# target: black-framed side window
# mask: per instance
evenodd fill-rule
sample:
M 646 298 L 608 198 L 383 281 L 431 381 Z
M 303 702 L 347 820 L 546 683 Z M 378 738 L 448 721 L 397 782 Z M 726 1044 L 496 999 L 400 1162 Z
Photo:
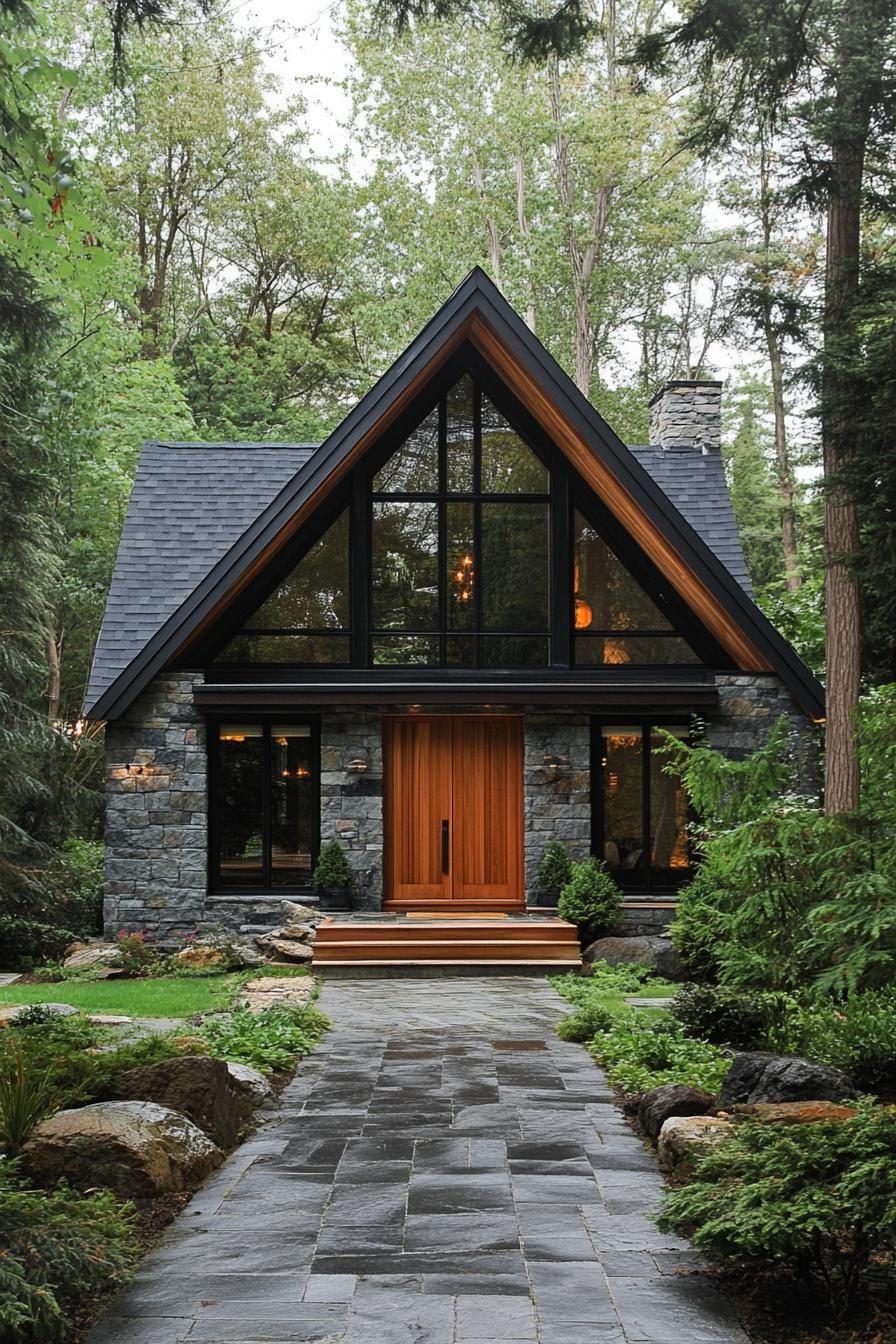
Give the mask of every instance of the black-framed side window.
M 319 847 L 320 799 L 319 752 L 319 723 L 315 718 L 235 717 L 209 721 L 209 875 L 212 890 L 302 890 L 308 888 Z
M 673 889 L 690 879 L 692 866 L 688 824 L 690 819 L 687 798 L 679 776 L 664 771 L 665 757 L 659 753 L 664 742 L 663 731 L 688 739 L 691 732 L 688 724 L 659 718 L 651 720 L 592 721 L 591 782 L 592 804 L 592 851 L 603 860 L 621 887 L 640 890 Z

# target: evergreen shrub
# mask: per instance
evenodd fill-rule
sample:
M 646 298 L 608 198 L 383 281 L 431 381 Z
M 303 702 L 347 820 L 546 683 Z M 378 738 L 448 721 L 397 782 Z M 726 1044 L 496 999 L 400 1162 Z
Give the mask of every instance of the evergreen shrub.
M 766 1047 L 770 1032 L 776 1024 L 784 1020 L 790 1000 L 784 995 L 694 983 L 683 985 L 677 993 L 671 1007 L 671 1013 L 690 1035 L 716 1045 L 727 1045 L 741 1050 L 762 1049 Z
M 604 864 L 593 856 L 581 862 L 573 864 L 571 877 L 561 891 L 557 911 L 560 917 L 577 925 L 582 939 L 591 939 L 603 933 L 610 932 L 618 926 L 621 913 L 621 893 Z
M 738 1123 L 732 1135 L 697 1160 L 691 1183 L 665 1193 L 660 1228 L 688 1236 L 696 1246 L 742 1264 L 775 1265 L 808 1280 L 826 1295 L 837 1315 L 846 1317 L 859 1294 L 866 1271 L 878 1257 L 892 1263 L 896 1242 L 896 1115 L 886 1107 L 868 1108 L 852 1120 L 795 1126 L 766 1124 L 747 1120 Z
M 560 891 L 572 879 L 573 863 L 567 851 L 560 841 L 552 840 L 546 846 L 537 871 L 538 886 L 541 891 Z
M 353 873 L 344 851 L 338 841 L 331 839 L 321 846 L 318 859 L 314 869 L 312 880 L 314 888 L 319 891 L 340 890 L 351 888 L 353 880 Z

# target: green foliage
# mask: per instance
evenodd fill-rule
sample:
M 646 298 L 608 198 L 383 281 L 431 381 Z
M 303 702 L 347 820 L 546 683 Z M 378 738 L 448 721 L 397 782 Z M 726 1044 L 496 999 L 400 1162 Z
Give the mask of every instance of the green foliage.
M 628 994 L 638 993 L 650 981 L 657 978 L 650 967 L 634 964 L 611 965 L 599 959 L 591 964 L 589 975 L 570 973 L 552 978 L 551 982 L 560 993 L 575 1004 L 587 1003 L 597 993 L 612 992 Z
M 884 1086 L 889 1093 L 896 1083 L 896 989 L 889 988 L 855 993 L 843 999 L 803 996 L 787 1003 L 785 1012 L 769 1025 L 765 1040 L 768 1048 L 781 1053 L 794 1054 L 841 1068 L 851 1076 L 860 1090 L 874 1091 Z
M 8 1163 L 0 1166 L 0 1334 L 6 1344 L 61 1344 L 74 1326 L 70 1314 L 84 1297 L 110 1292 L 125 1282 L 140 1253 L 132 1210 L 106 1191 L 84 1197 L 62 1186 L 49 1191 L 31 1190 Z
M 557 1028 L 557 1035 L 564 1040 L 585 1043 L 591 1040 L 599 1032 L 604 1032 L 612 1028 L 614 1018 L 610 1010 L 597 1003 L 586 1003 L 575 1012 L 562 1020 Z
M 165 960 L 160 952 L 148 944 L 145 933 L 140 931 L 130 932 L 121 929 L 116 938 L 118 957 L 117 965 L 129 976 L 137 978 L 148 978 L 164 974 L 165 968 Z
M 681 774 L 692 802 L 701 811 L 703 863 L 691 884 L 681 892 L 671 937 L 693 975 L 734 986 L 791 991 L 810 984 L 839 992 L 889 983 L 896 969 L 896 688 L 881 687 L 863 704 L 858 723 L 859 755 L 863 778 L 862 813 L 827 817 L 802 799 L 785 796 L 789 784 L 783 727 L 777 729 L 771 742 L 745 761 L 731 762 L 707 747 L 692 747 L 672 738 L 666 752 Z
M 326 842 L 321 846 L 318 859 L 313 872 L 312 880 L 315 890 L 337 890 L 351 888 L 353 880 L 353 874 L 342 846 L 335 839 Z
M 716 1045 L 724 1045 L 743 1050 L 764 1048 L 775 1025 L 784 1019 L 790 1001 L 782 995 L 692 983 L 680 988 L 670 1009 L 673 1016 L 685 1029 L 689 1035 Z
M 0 914 L 0 958 L 8 969 L 29 969 L 32 964 L 62 958 L 67 947 L 76 940 L 76 935 L 72 930 L 21 916 Z
M 559 916 L 577 925 L 583 938 L 590 938 L 617 927 L 620 917 L 622 896 L 605 865 L 595 857 L 590 857 L 584 861 L 573 864 L 571 878 L 562 888 L 557 908 Z
M 231 1061 L 244 1063 L 266 1072 L 284 1072 L 293 1069 L 296 1057 L 312 1051 L 330 1025 L 325 1015 L 312 1006 L 284 1006 L 271 1006 L 257 1014 L 245 1009 L 206 1020 L 199 1032 L 208 1041 L 214 1054 Z
M 625 1093 L 633 1094 L 667 1083 L 681 1083 L 703 1088 L 712 1094 L 718 1091 L 730 1064 L 730 1057 L 709 1043 L 691 1038 L 682 1026 L 665 1013 L 652 1015 L 638 1009 L 629 1009 L 618 1016 L 609 1030 L 597 1033 L 588 1048 L 605 1070 L 611 1083 Z
M 48 1075 L 37 1071 L 32 1062 L 24 1060 L 20 1053 L 14 1053 L 11 1062 L 7 1060 L 0 1063 L 0 1150 L 11 1155 L 18 1153 L 34 1126 L 50 1112 L 53 1106 L 54 1094 Z
M 845 1315 L 853 1303 L 873 1258 L 882 1255 L 890 1259 L 896 1249 L 896 1115 L 886 1108 L 867 1109 L 850 1121 L 793 1126 L 769 1125 L 748 1121 L 739 1123 L 732 1137 L 714 1147 L 698 1163 L 691 1183 L 666 1192 L 660 1227 L 688 1236 L 700 1248 L 739 1262 L 777 1265 L 809 1279 L 827 1296 L 838 1315 Z
M 537 878 L 540 891 L 558 891 L 568 884 L 572 876 L 573 863 L 565 847 L 557 840 L 552 840 L 546 846 L 537 871 Z
M 105 849 L 101 841 L 69 838 L 44 870 L 41 884 L 53 904 L 62 923 L 74 929 L 80 937 L 102 933 L 102 913 Z

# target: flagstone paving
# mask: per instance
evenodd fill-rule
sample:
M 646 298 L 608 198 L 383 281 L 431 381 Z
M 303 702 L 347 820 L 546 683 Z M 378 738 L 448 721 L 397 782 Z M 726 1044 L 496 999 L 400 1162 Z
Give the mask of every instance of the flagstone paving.
M 552 1029 L 566 1005 L 545 982 L 530 978 L 342 981 L 325 986 L 321 1002 L 336 1026 L 282 1096 L 282 1112 L 236 1153 L 196 1196 L 89 1338 L 93 1344 L 443 1344 L 748 1344 L 724 1300 L 708 1280 L 691 1272 L 702 1263 L 685 1241 L 659 1232 L 647 1216 L 656 1208 L 661 1182 L 654 1162 L 623 1121 L 603 1076 L 582 1047 L 557 1040 Z

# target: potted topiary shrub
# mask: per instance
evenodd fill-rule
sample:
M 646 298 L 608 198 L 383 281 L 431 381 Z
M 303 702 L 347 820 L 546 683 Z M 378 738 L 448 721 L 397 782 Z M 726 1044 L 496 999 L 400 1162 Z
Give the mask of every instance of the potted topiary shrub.
M 557 840 L 552 840 L 547 844 L 537 871 L 538 891 L 537 904 L 542 907 L 557 908 L 561 890 L 569 881 L 572 875 L 573 863 L 563 845 Z
M 596 937 L 613 931 L 619 923 L 621 915 L 621 893 L 603 862 L 592 856 L 584 861 L 572 864 L 572 875 L 562 889 L 558 903 L 558 913 L 560 917 L 576 924 L 583 944 L 591 941 Z
M 321 847 L 312 878 L 313 886 L 318 893 L 320 909 L 330 911 L 352 909 L 352 871 L 342 847 L 334 839 L 324 843 Z

